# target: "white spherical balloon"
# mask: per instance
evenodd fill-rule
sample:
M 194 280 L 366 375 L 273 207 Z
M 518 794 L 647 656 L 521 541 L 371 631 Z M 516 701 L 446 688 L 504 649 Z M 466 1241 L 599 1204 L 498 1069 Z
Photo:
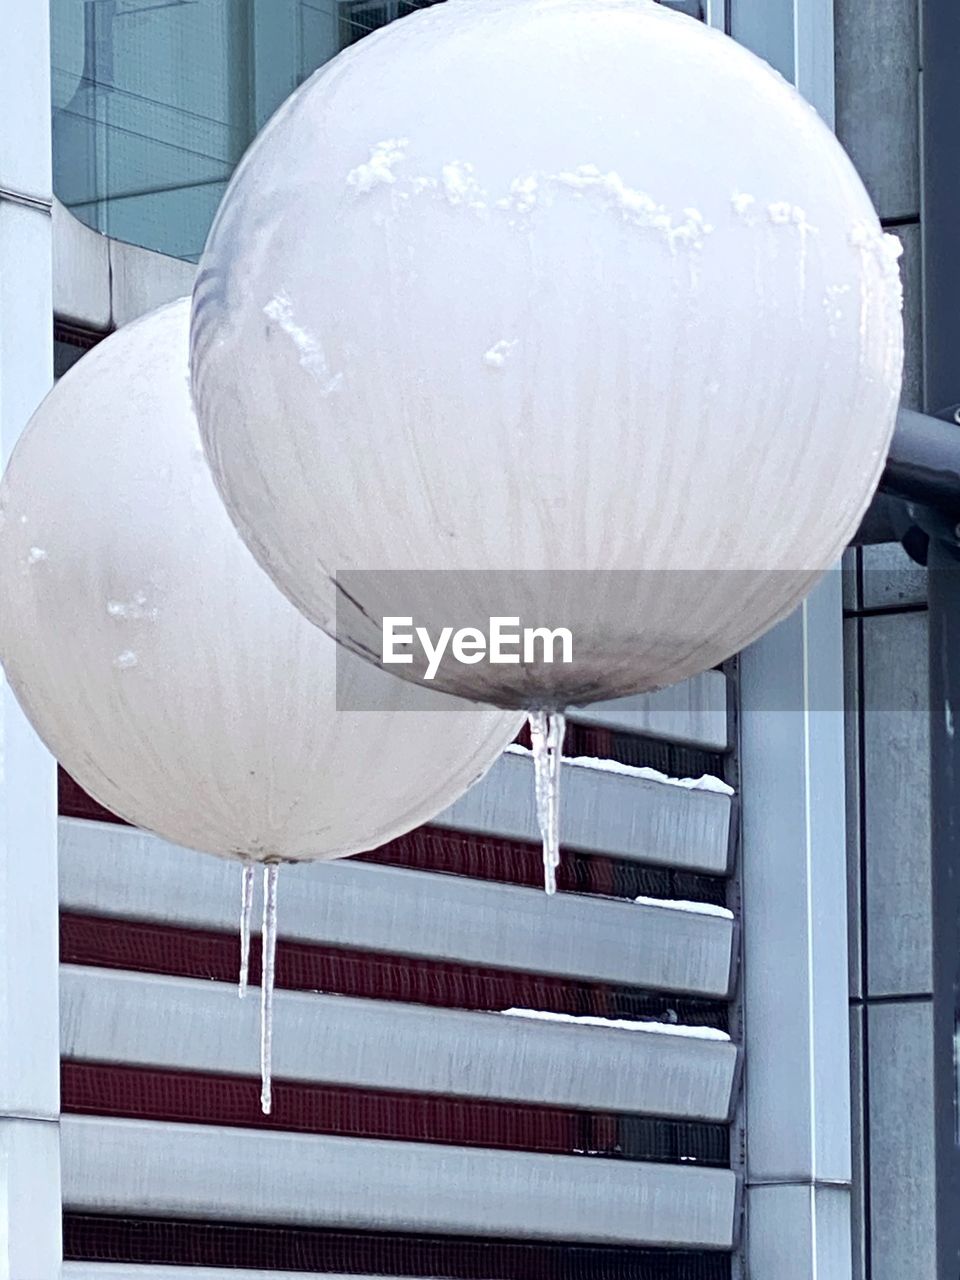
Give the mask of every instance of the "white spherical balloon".
M 62 379 L 39 408 L 16 448 L 0 490 L 0 653 L 10 684 L 35 728 L 69 773 L 96 799 L 122 817 L 191 848 L 248 859 L 305 860 L 336 857 L 370 849 L 435 816 L 483 774 L 518 730 L 519 717 L 406 686 L 344 652 L 296 611 L 256 565 L 226 515 L 204 459 L 189 393 L 187 349 L 189 302 L 182 299 L 107 338 Z M 336 666 L 340 662 L 339 705 L 376 706 L 375 710 L 338 710 Z
M 378 651 L 383 614 L 482 628 L 497 614 L 573 631 L 572 663 L 466 664 L 447 654 L 435 676 L 436 687 L 509 706 L 553 706 L 659 687 L 723 660 L 783 616 L 837 557 L 856 528 L 881 472 L 898 402 L 903 354 L 897 243 L 885 235 L 854 167 L 811 107 L 767 65 L 723 35 L 645 0 L 453 0 L 393 24 L 343 53 L 292 96 L 252 146 L 227 192 L 202 259 L 193 301 L 192 372 L 204 446 L 232 516 L 260 563 L 308 617 L 333 630 L 332 578 L 341 585 L 337 638 L 360 652 Z M 419 679 L 420 662 L 392 670 Z

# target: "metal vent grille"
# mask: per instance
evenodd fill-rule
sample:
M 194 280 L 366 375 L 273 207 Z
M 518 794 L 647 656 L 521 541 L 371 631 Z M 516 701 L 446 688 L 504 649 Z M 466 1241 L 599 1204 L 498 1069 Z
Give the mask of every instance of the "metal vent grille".
M 484 1147 L 655 1162 L 689 1161 L 712 1167 L 725 1167 L 729 1159 L 728 1132 L 723 1124 L 621 1116 L 569 1109 L 504 1104 L 496 1100 L 460 1099 L 275 1081 L 272 1115 L 261 1114 L 258 1083 L 247 1079 L 209 1073 L 165 1071 L 116 1064 L 64 1061 L 61 1076 L 62 1104 L 64 1113 L 111 1116 L 181 1123 L 213 1124 L 288 1131 Z
M 731 1280 L 730 1260 L 725 1255 L 576 1245 L 562 1245 L 253 1226 L 237 1224 L 206 1224 L 185 1220 L 157 1220 L 68 1213 L 64 1220 L 64 1259 L 69 1260 L 259 1269 L 444 1280 L 508 1280 Z
M 727 1030 L 727 1002 L 668 992 L 658 992 L 598 983 L 584 983 L 558 977 L 384 953 L 314 946 L 281 939 L 277 949 L 276 980 L 278 990 L 317 992 L 467 1010 L 496 1011 L 516 1006 L 579 1016 L 640 1019 Z M 237 972 L 237 939 L 231 934 L 62 912 L 60 924 L 61 963 L 233 983 Z M 251 938 L 251 982 L 256 985 L 260 964 L 260 939 Z

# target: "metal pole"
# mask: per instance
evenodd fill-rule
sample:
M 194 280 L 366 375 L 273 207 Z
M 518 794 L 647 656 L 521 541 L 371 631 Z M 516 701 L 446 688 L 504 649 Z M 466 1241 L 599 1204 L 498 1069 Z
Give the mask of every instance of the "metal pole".
M 884 472 L 880 484 L 881 493 L 931 508 L 955 522 L 960 518 L 960 428 L 952 418 L 932 417 L 906 409 L 901 409 Z

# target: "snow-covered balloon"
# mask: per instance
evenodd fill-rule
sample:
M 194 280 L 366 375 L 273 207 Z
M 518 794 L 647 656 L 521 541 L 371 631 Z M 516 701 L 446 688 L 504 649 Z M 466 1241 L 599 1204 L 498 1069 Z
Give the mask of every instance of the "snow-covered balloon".
M 187 346 L 189 302 L 184 298 L 107 338 L 64 377 L 40 406 L 15 449 L 0 489 L 0 656 L 12 688 L 37 732 L 72 776 L 96 799 L 122 817 L 177 843 L 244 862 L 241 918 L 250 921 L 253 863 L 266 865 L 264 969 L 272 967 L 277 863 L 340 857 L 375 847 L 435 816 L 481 776 L 516 733 L 521 717 L 417 689 L 348 654 L 300 615 L 257 566 L 226 516 L 204 459 L 189 392 Z M 348 710 L 362 697 L 364 710 Z
M 460 660 L 450 645 L 432 674 L 433 687 L 504 706 L 541 710 L 658 688 L 721 662 L 786 614 L 837 557 L 856 528 L 882 470 L 899 396 L 903 352 L 897 240 L 885 234 L 854 167 L 813 109 L 764 62 L 716 31 L 646 0 L 452 0 L 396 22 L 343 53 L 291 96 L 251 148 L 228 189 L 202 258 L 192 306 L 192 371 L 204 446 L 232 517 L 260 563 L 305 614 L 364 656 L 381 655 L 384 617 L 405 617 L 435 640 L 445 626 L 488 632 L 495 617 L 572 633 L 572 660 L 547 662 L 541 646 L 511 662 Z M 424 679 L 423 646 L 412 645 L 416 661 L 390 669 L 406 680 Z

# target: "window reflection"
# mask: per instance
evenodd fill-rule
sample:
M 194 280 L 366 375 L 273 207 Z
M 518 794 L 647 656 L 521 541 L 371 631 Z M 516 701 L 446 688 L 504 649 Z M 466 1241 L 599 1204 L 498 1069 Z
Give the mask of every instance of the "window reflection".
M 282 101 L 319 66 L 369 32 L 434 0 L 68 0 L 52 0 L 52 83 L 55 192 L 60 200 L 81 220 L 104 234 L 182 258 L 196 261 L 231 172 L 253 136 Z

